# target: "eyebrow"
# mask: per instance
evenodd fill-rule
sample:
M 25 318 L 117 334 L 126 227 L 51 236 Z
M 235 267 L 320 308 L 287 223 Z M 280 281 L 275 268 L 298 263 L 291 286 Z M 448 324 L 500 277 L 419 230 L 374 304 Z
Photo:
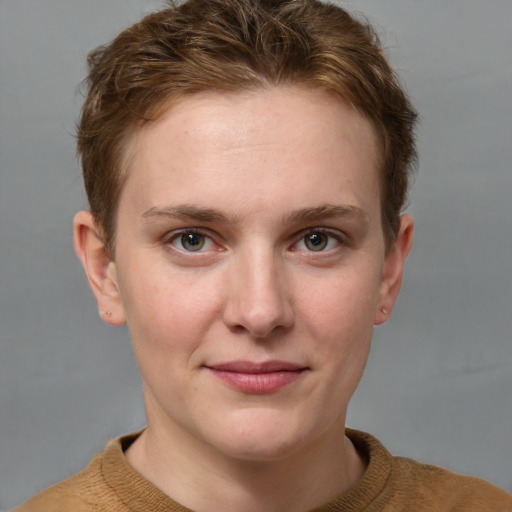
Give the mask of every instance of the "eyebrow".
M 366 222 L 369 220 L 368 215 L 363 209 L 352 205 L 344 205 L 324 204 L 314 207 L 307 207 L 291 213 L 285 220 L 290 223 L 317 221 L 333 218 L 338 218 L 343 217 L 347 218 L 360 219 Z
M 162 217 L 164 218 L 168 217 L 173 218 L 190 219 L 205 222 L 215 222 L 213 221 L 228 223 L 234 220 L 217 210 L 209 208 L 197 207 L 198 206 L 184 204 L 174 207 L 153 207 L 141 214 L 143 219 L 149 219 Z
M 143 213 L 141 218 L 149 220 L 160 218 L 170 218 L 189 219 L 204 222 L 209 222 L 236 223 L 237 217 L 228 216 L 216 209 L 200 207 L 193 205 L 183 204 L 183 205 L 163 207 L 153 207 Z M 360 219 L 366 223 L 368 222 L 368 214 L 362 209 L 352 205 L 345 205 L 323 204 L 318 206 L 302 208 L 289 214 L 284 217 L 284 223 L 289 224 L 319 221 L 327 219 L 344 217 L 350 219 Z

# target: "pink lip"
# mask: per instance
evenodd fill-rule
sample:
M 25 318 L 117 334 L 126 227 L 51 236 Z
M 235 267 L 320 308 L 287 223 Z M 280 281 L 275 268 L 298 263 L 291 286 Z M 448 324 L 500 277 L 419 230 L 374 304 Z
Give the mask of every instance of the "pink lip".
M 272 393 L 297 380 L 307 368 L 292 363 L 280 361 L 269 361 L 262 363 L 256 363 L 245 361 L 234 361 L 230 362 L 216 364 L 205 367 L 217 377 L 232 387 L 243 392 L 253 394 L 261 394 Z

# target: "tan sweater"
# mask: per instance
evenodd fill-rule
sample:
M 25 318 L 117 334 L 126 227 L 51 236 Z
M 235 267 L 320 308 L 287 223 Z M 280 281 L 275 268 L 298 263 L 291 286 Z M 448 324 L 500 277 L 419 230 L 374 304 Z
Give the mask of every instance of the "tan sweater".
M 393 456 L 374 438 L 368 434 L 348 429 L 347 434 L 358 450 L 368 461 L 367 471 L 358 485 L 331 502 L 309 512 L 428 512 L 512 512 L 512 495 L 476 478 L 461 476 L 434 466 L 424 465 L 409 459 Z M 109 442 L 104 453 L 94 458 L 85 470 L 37 495 L 12 512 L 192 512 L 167 496 L 136 472 L 127 462 L 123 452 L 136 438 L 136 434 Z

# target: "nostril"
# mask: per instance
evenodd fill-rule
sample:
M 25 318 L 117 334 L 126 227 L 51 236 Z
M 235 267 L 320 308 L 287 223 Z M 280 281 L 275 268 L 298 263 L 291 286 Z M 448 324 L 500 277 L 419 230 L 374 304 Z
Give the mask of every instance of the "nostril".
M 228 326 L 231 331 L 235 333 L 240 334 L 247 330 L 245 328 L 243 325 L 237 324 L 238 325 L 234 325 Z

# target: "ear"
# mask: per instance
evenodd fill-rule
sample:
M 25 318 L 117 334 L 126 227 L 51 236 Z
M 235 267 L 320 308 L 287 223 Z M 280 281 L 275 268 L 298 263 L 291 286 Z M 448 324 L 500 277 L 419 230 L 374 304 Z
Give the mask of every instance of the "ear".
M 385 258 L 380 289 L 380 297 L 375 314 L 374 324 L 379 325 L 387 321 L 390 315 L 400 290 L 403 276 L 403 272 L 405 261 L 411 249 L 413 238 L 414 223 L 411 215 L 402 215 L 400 218 L 400 227 L 396 239 Z
M 126 319 L 119 291 L 115 263 L 110 258 L 97 223 L 90 211 L 80 211 L 75 216 L 73 224 L 75 251 L 83 266 L 92 291 L 98 304 L 100 315 L 107 324 L 114 325 L 120 325 L 125 323 Z

